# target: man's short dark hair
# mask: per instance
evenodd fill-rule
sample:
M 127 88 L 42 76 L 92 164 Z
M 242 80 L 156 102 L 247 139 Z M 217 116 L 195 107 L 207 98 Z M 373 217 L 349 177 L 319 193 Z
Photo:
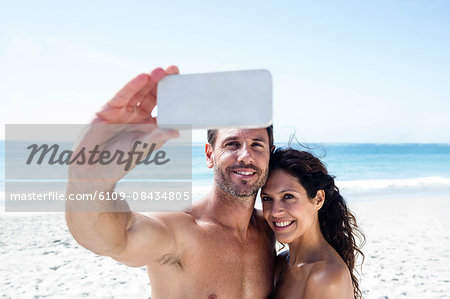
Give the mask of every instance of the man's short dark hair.
M 207 131 L 207 139 L 209 144 L 214 148 L 217 137 L 218 129 L 210 129 L 208 130 Z M 269 147 L 270 151 L 272 151 L 273 143 L 274 143 L 273 132 L 273 125 L 268 126 L 270 127 L 266 127 L 269 139 Z

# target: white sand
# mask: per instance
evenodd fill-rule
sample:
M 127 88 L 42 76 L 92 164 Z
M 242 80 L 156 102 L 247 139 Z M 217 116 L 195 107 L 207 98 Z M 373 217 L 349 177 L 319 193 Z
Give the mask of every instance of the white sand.
M 24 298 L 38 297 L 57 298 L 92 297 L 147 298 L 151 295 L 145 268 L 128 268 L 109 258 L 99 257 L 81 247 L 73 240 L 66 227 L 63 214 L 0 214 L 0 293 L 3 297 Z M 450 298 L 450 220 L 450 198 L 433 199 L 403 199 L 356 202 L 351 204 L 367 237 L 367 243 L 363 250 L 366 256 L 361 283 L 364 298 Z
M 366 236 L 367 242 L 363 249 L 365 256 L 365 262 L 363 266 L 363 274 L 360 285 L 363 292 L 363 298 L 450 298 L 450 197 L 443 198 L 384 199 L 373 201 L 351 203 L 350 207 L 355 213 Z
M 150 298 L 150 288 L 145 268 L 130 268 L 120 264 L 112 259 L 98 256 L 78 245 L 67 230 L 63 214 L 47 214 L 26 216 L 23 213 L 19 216 L 0 214 L 0 221 L 0 294 L 5 297 L 20 298 L 46 297 L 55 298 L 72 298 L 87 297 Z

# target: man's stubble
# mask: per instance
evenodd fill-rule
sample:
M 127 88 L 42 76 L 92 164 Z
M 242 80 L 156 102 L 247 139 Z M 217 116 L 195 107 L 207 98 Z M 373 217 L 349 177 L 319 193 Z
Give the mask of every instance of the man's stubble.
M 263 171 L 260 169 L 252 165 L 246 165 L 240 164 L 224 171 L 220 165 L 215 165 L 214 169 L 215 175 L 215 182 L 219 188 L 224 192 L 236 198 L 248 198 L 254 196 L 262 186 L 266 183 L 268 176 L 268 169 Z M 240 185 L 233 182 L 229 174 L 234 168 L 250 168 L 256 171 L 257 175 L 259 176 L 257 181 L 255 183 L 249 184 L 249 182 L 245 180 L 241 180 Z

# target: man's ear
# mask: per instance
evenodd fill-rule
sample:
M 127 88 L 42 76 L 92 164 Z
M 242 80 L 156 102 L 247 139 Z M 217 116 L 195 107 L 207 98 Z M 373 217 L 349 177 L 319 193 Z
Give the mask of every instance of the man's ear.
M 320 210 L 323 205 L 325 201 L 325 194 L 324 190 L 318 190 L 314 199 L 314 202 L 316 206 L 316 210 Z
M 273 153 L 275 149 L 275 145 L 272 145 L 270 152 Z
M 213 168 L 214 166 L 213 150 L 212 146 L 208 143 L 206 143 L 205 146 L 205 152 L 206 160 L 206 164 L 208 168 Z

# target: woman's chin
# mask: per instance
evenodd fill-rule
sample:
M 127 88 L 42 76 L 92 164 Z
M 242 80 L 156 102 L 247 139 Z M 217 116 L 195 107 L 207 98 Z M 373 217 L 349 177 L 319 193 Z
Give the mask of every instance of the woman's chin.
M 286 243 L 291 243 L 298 235 L 297 230 L 296 221 L 291 221 L 293 222 L 289 225 L 284 227 L 272 227 L 272 229 L 278 242 L 288 244 Z
M 287 244 L 291 242 L 292 242 L 292 238 L 290 238 L 286 236 L 278 236 L 277 234 L 276 238 L 278 242 L 282 243 Z

